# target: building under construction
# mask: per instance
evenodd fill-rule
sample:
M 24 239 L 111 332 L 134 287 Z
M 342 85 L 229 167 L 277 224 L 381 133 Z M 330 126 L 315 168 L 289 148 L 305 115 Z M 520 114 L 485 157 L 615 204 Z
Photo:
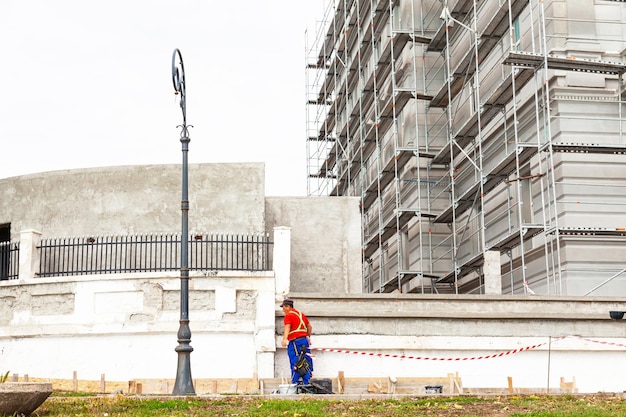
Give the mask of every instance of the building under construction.
M 308 195 L 359 196 L 361 201 L 363 290 L 367 292 L 457 293 L 461 294 L 626 295 L 626 121 L 623 78 L 626 67 L 626 3 L 601 0 L 330 0 L 316 34 L 308 33 L 306 71 Z

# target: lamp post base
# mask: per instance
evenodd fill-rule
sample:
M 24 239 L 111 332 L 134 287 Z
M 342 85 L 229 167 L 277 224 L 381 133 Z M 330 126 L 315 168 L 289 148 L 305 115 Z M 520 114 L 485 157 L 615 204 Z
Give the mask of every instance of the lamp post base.
M 176 379 L 172 394 L 176 396 L 192 395 L 196 395 L 191 375 L 190 354 L 193 350 L 190 344 L 191 333 L 189 327 L 189 320 L 181 320 L 178 335 L 178 340 L 179 344 L 175 349 L 178 354 L 178 359 Z

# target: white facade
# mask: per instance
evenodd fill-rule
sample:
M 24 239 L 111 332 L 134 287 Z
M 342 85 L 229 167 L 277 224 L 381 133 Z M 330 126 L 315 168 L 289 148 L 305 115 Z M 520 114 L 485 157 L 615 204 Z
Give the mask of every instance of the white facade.
M 517 392 L 573 392 L 561 389 L 561 381 L 572 382 L 578 392 L 622 392 L 626 384 L 617 376 L 624 373 L 623 351 L 626 346 L 626 323 L 609 319 L 608 311 L 623 309 L 626 301 L 599 297 L 437 296 L 403 294 L 370 295 L 288 293 L 313 324 L 314 377 L 336 379 L 341 372 L 348 379 L 361 379 L 387 384 L 388 378 L 446 378 L 451 374 L 458 378 L 459 388 L 446 387 L 444 392 L 507 392 L 509 376 Z M 128 381 L 160 381 L 144 388 L 144 393 L 170 394 L 176 370 L 176 336 L 179 314 L 179 278 L 174 274 L 114 274 L 110 275 L 36 279 L 1 283 L 0 368 L 22 376 L 55 380 L 70 380 L 75 373 L 79 380 L 97 380 L 104 374 L 108 382 L 121 382 L 125 392 Z M 282 316 L 277 306 L 283 296 L 276 289 L 289 284 L 288 277 L 269 272 L 257 274 L 192 274 L 190 284 L 191 367 L 198 394 L 208 394 L 207 380 L 258 380 L 252 388 L 239 387 L 238 392 L 258 392 L 266 380 L 266 394 L 271 384 L 290 377 L 285 349 L 281 347 Z M 357 388 L 346 386 L 347 393 L 366 393 L 366 387 Z M 423 393 L 424 387 L 415 387 L 412 393 Z

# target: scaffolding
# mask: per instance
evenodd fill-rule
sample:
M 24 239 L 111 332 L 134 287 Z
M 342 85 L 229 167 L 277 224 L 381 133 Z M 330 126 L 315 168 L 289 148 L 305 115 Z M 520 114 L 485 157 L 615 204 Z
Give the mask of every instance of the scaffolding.
M 626 4 L 602 0 L 581 2 L 525 0 L 337 0 L 328 2 L 323 22 L 307 52 L 307 134 L 309 195 L 356 196 L 361 198 L 363 289 L 368 292 L 547 294 L 551 295 L 626 294 L 626 258 L 626 151 L 623 74 L 626 70 Z M 495 280 L 488 272 L 494 263 L 499 272 Z

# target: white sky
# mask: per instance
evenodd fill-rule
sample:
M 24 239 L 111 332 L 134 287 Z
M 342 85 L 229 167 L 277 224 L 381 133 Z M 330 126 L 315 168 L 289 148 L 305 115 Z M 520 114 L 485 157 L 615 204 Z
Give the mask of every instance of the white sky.
M 185 66 L 187 87 L 187 121 L 195 127 L 190 130 L 189 163 L 234 162 L 266 162 L 266 195 L 283 196 L 306 195 L 305 68 L 305 28 L 309 30 L 310 43 L 323 15 L 325 0 L 0 0 L 0 81 L 0 178 L 54 170 L 123 165 L 182 163 L 179 124 L 183 118 L 171 81 L 171 57 L 175 47 L 181 50 Z

